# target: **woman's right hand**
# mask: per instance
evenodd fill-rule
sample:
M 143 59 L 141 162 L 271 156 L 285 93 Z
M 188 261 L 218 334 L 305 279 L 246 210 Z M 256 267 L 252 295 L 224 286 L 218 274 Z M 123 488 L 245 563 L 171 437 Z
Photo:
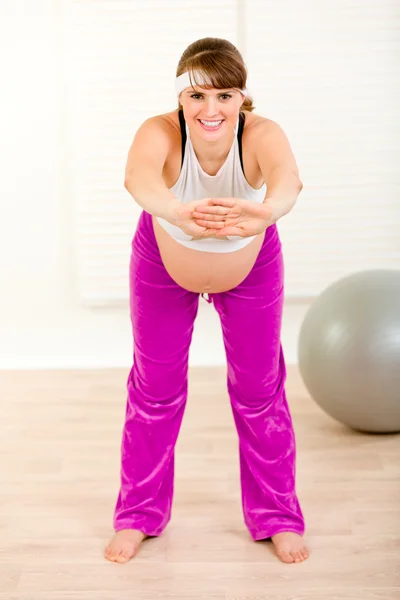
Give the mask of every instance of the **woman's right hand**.
M 198 206 L 203 205 L 216 206 L 212 204 L 209 198 L 202 198 L 204 199 L 197 200 L 187 203 L 183 203 L 178 205 L 173 216 L 173 223 L 180 228 L 184 233 L 193 237 L 193 239 L 216 238 L 216 229 L 220 228 L 222 229 L 225 225 L 223 221 L 221 221 L 220 225 L 214 222 L 212 228 L 203 227 L 198 225 L 193 217 L 193 213 Z

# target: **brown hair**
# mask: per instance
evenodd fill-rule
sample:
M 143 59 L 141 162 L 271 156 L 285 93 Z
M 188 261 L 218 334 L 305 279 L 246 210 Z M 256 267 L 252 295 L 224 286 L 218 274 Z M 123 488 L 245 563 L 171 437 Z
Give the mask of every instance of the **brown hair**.
M 211 87 L 219 89 L 234 88 L 242 89 L 246 88 L 247 72 L 246 66 L 240 53 L 234 45 L 226 39 L 207 37 L 198 40 L 189 45 L 183 53 L 179 61 L 176 73 L 177 77 L 187 71 L 189 75 L 191 83 L 199 85 L 194 76 L 193 71 L 199 71 L 203 75 L 205 79 L 211 83 Z M 247 96 L 242 105 L 241 110 L 245 110 L 250 112 L 254 110 L 253 102 L 251 97 Z M 180 102 L 178 108 L 182 108 Z

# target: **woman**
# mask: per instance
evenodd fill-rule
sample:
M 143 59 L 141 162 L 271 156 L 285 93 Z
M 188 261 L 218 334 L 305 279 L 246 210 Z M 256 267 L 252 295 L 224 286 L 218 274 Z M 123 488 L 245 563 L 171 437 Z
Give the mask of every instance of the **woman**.
M 133 241 L 130 269 L 131 314 L 134 342 L 134 362 L 127 381 L 128 397 L 122 444 L 121 486 L 114 515 L 115 534 L 104 554 L 110 561 L 125 562 L 134 556 L 143 538 L 160 535 L 170 519 L 173 493 L 174 450 L 187 398 L 188 354 L 200 295 L 215 306 L 221 320 L 228 367 L 228 389 L 240 443 L 241 489 L 245 524 L 254 540 L 271 539 L 282 562 L 301 562 L 310 554 L 303 539 L 304 521 L 295 490 L 295 438 L 284 389 L 285 367 L 280 340 L 283 295 L 283 262 L 276 221 L 292 208 L 302 187 L 297 166 L 285 134 L 275 122 L 252 113 L 252 101 L 245 89 L 247 71 L 239 51 L 227 40 L 206 37 L 191 44 L 182 55 L 177 70 L 176 89 L 180 109 L 148 119 L 139 127 L 128 156 L 125 187 L 143 209 Z

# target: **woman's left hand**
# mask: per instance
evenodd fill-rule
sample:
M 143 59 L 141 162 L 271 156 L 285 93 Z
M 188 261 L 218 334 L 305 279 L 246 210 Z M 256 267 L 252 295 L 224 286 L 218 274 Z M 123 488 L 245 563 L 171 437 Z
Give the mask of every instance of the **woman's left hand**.
M 266 203 L 260 204 L 248 200 L 235 198 L 213 198 L 209 200 L 209 205 L 197 206 L 192 214 L 197 224 L 204 227 L 211 228 L 215 227 L 216 237 L 234 236 L 247 237 L 253 236 L 263 232 L 273 223 L 272 216 L 272 210 Z M 220 228 L 222 222 L 224 227 Z

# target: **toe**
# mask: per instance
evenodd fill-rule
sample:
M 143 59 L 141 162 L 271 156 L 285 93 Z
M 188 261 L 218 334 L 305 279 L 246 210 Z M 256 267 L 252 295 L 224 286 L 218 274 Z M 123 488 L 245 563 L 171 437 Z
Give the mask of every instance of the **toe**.
M 133 547 L 128 547 L 130 548 L 125 548 L 119 552 L 116 561 L 120 563 L 124 563 L 128 561 L 134 556 L 135 552 L 135 548 Z
M 291 563 L 293 562 L 293 558 L 291 554 L 289 552 L 281 551 L 278 554 L 279 558 L 284 562 L 287 563 Z
M 300 553 L 294 552 L 292 552 L 291 555 L 293 559 L 293 562 L 298 563 L 301 561 L 299 554 Z
M 117 563 L 122 564 L 127 562 L 128 560 L 121 554 L 120 554 L 113 560 Z
M 118 556 L 118 553 L 116 552 L 110 552 L 107 557 L 108 560 L 115 562 Z
M 122 552 L 122 556 L 127 560 L 130 560 L 135 554 L 135 549 L 133 548 L 131 549 L 127 549 Z
M 113 561 L 115 561 L 119 554 L 119 550 L 112 547 L 107 547 L 105 552 L 105 556 L 108 560 Z

